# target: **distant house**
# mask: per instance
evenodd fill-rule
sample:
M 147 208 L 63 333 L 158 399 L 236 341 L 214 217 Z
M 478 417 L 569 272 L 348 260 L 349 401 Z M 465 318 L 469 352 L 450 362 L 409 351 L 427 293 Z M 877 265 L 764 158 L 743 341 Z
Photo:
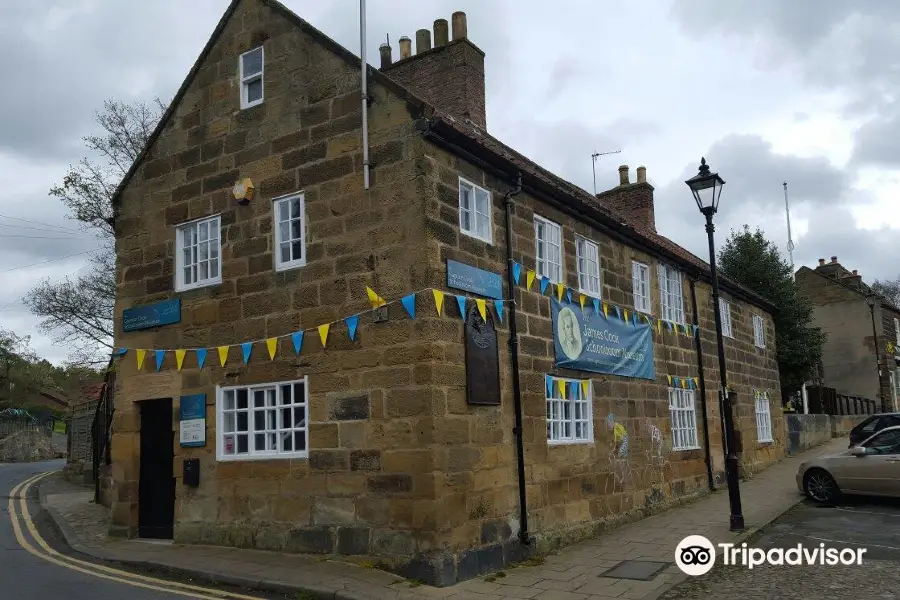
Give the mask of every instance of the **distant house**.
M 69 407 L 69 402 L 65 395 L 58 391 L 46 389 L 42 389 L 39 391 L 16 399 L 16 404 L 23 408 L 30 408 L 39 407 L 48 409 L 54 411 L 66 411 Z
M 881 410 L 894 411 L 900 407 L 900 309 L 865 283 L 857 270 L 850 271 L 839 264 L 837 256 L 832 256 L 830 262 L 820 259 L 817 268 L 801 267 L 795 274 L 800 291 L 815 305 L 813 325 L 822 329 L 828 335 L 823 348 L 820 378 L 822 384 L 848 396 L 861 396 L 879 402 Z

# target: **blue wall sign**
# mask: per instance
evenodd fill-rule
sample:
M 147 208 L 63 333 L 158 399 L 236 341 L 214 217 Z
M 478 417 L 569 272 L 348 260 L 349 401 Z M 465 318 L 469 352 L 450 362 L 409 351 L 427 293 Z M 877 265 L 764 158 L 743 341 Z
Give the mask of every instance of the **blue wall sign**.
M 181 298 L 175 298 L 158 302 L 153 304 L 133 307 L 123 311 L 123 331 L 128 332 L 177 323 L 181 321 Z
M 627 322 L 615 314 L 604 316 L 602 312 L 595 312 L 593 306 L 588 305 L 583 309 L 576 303 L 561 303 L 551 297 L 551 307 L 556 367 L 610 374 L 633 378 L 654 379 L 652 330 L 650 324 L 629 318 Z
M 206 445 L 206 394 L 201 394 L 180 396 L 180 446 L 185 447 L 201 447 Z
M 447 283 L 448 287 L 474 293 L 483 296 L 499 300 L 503 300 L 502 281 L 500 274 L 487 271 L 448 259 L 447 264 Z

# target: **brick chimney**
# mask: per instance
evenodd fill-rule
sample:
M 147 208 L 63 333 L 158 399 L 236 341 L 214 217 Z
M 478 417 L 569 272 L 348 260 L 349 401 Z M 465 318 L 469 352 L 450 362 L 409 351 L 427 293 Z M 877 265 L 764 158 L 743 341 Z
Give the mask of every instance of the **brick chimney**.
M 823 259 L 819 259 L 819 266 L 816 267 L 816 271 L 824 275 L 837 279 L 842 280 L 846 283 L 852 283 L 852 280 L 845 280 L 846 277 L 853 277 L 850 271 L 843 267 L 838 261 L 838 256 L 831 256 L 830 261 L 826 263 Z
M 458 11 L 451 16 L 452 39 L 448 39 L 448 23 L 446 19 L 436 19 L 433 24 L 433 48 L 431 31 L 423 28 L 416 32 L 416 48 L 414 56 L 409 48 L 410 38 L 401 38 L 401 56 L 397 62 L 382 61 L 381 71 L 437 108 L 461 120 L 469 120 L 475 125 L 486 130 L 484 56 L 484 52 L 468 40 L 466 13 Z
M 654 187 L 646 181 L 646 167 L 641 166 L 636 169 L 637 179 L 635 183 L 630 182 L 628 165 L 621 165 L 619 169 L 619 185 L 609 190 L 601 192 L 596 195 L 601 204 L 619 213 L 639 229 L 649 230 L 656 234 L 654 203 Z

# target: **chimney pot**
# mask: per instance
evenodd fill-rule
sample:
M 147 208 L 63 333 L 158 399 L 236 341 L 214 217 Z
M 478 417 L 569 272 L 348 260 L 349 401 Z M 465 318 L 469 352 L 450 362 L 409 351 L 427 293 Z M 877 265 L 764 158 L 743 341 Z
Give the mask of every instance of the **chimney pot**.
M 823 258 L 818 258 L 819 266 L 824 266 L 825 264 L 825 259 Z
M 858 270 L 853 270 L 852 273 L 855 276 L 859 275 L 858 274 Z
M 452 23 L 452 39 L 455 40 L 467 38 L 467 23 L 466 12 L 458 11 L 453 13 L 451 17 Z
M 406 36 L 402 36 L 399 40 L 400 60 L 411 57 L 411 39 Z
M 447 19 L 438 19 L 433 22 L 434 42 L 434 47 L 444 46 L 449 42 L 449 25 Z
M 384 70 L 392 65 L 392 49 L 390 45 L 386 43 L 382 43 L 379 47 L 380 54 L 381 60 L 381 69 Z
M 831 258 L 831 262 L 832 264 L 836 264 L 838 262 L 837 260 L 837 256 L 832 256 Z
M 621 165 L 618 169 L 619 173 L 620 185 L 627 185 L 630 183 L 629 178 L 629 165 Z
M 646 183 L 646 166 L 639 166 L 636 171 L 637 175 L 637 183 Z
M 427 29 L 421 29 L 416 32 L 416 53 L 417 55 L 431 49 L 431 31 Z

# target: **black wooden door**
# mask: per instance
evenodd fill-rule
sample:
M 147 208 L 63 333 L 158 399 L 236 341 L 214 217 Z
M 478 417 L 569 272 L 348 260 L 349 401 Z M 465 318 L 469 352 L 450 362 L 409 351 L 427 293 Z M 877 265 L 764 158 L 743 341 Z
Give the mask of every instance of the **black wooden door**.
M 175 482 L 173 471 L 174 436 L 173 427 L 172 400 L 168 399 L 139 402 L 141 417 L 139 495 L 139 536 L 146 538 L 171 539 L 173 535 L 175 490 Z

